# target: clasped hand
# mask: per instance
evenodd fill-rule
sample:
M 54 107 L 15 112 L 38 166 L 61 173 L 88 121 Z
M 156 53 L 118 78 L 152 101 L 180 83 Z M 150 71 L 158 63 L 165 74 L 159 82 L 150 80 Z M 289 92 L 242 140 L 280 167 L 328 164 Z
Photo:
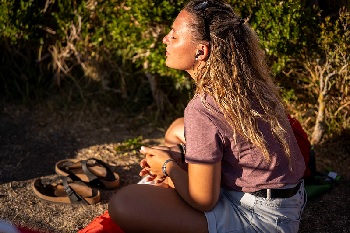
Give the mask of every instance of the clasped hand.
M 178 156 L 182 156 L 181 155 L 178 151 L 175 151 L 176 147 L 172 147 L 160 146 L 150 148 L 148 147 L 142 146 L 140 152 L 141 153 L 145 155 L 145 158 L 141 160 L 140 165 L 142 169 L 139 174 L 140 176 L 149 175 L 148 180 L 149 181 L 153 181 L 153 180 L 158 184 L 163 182 L 166 178 L 166 177 L 163 172 L 162 167 L 164 163 L 167 159 L 172 158 L 176 160 L 178 160 Z

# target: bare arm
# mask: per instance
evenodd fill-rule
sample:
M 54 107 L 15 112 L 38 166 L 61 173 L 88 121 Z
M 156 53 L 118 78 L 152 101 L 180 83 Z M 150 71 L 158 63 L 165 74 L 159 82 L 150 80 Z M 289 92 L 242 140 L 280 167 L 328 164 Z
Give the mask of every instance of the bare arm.
M 171 166 L 167 167 L 167 172 L 171 178 L 174 184 L 175 188 L 181 197 L 189 204 L 196 209 L 204 212 L 210 210 L 214 207 L 218 200 L 220 191 L 221 169 L 221 162 L 213 164 L 188 164 L 188 174 L 184 171 L 175 164 L 171 164 Z
M 188 173 L 182 169 L 174 162 L 169 162 L 166 167 L 166 171 L 172 180 L 176 190 L 183 199 L 186 202 L 194 208 L 203 212 L 211 210 L 215 205 L 219 197 L 220 190 L 221 170 L 221 162 L 213 164 L 188 164 Z M 146 154 L 146 158 L 153 174 L 155 174 L 159 177 L 164 176 L 161 168 L 166 159 L 171 158 L 165 151 L 154 149 L 144 147 L 140 152 Z

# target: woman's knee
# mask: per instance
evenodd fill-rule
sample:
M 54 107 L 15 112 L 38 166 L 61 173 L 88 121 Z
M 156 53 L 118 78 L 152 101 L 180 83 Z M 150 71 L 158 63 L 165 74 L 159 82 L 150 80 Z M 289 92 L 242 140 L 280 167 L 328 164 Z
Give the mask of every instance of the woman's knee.
M 167 146 L 175 145 L 179 143 L 184 142 L 184 118 L 178 118 L 170 125 L 165 134 L 165 143 L 169 145 Z
M 137 187 L 133 187 L 137 185 L 138 184 L 134 184 L 128 186 L 121 189 L 113 196 L 109 202 L 108 207 L 108 211 L 110 216 L 112 220 L 118 224 L 120 224 L 124 219 L 128 218 L 128 215 L 131 215 L 130 211 L 134 210 L 136 209 L 131 206 L 135 203 L 133 200 L 134 195 L 138 192 L 132 191 Z

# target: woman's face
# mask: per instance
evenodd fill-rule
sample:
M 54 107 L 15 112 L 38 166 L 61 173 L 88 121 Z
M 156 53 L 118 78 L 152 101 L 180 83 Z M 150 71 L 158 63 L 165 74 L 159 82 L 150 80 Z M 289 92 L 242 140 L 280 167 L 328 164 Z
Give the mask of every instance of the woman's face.
M 191 74 L 195 60 L 196 48 L 195 44 L 192 41 L 192 36 L 190 31 L 189 24 L 192 19 L 190 13 L 184 10 L 182 10 L 177 17 L 173 23 L 171 31 L 163 38 L 163 43 L 167 44 L 166 51 L 166 64 L 168 67 L 180 70 L 185 70 Z

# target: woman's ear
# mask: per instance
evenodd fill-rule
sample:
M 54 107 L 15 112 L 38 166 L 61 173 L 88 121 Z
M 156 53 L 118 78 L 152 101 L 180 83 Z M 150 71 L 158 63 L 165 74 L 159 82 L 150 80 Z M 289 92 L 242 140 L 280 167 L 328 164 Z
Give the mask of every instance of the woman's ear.
M 199 57 L 204 54 L 204 51 L 203 50 L 199 50 L 196 52 L 195 59 L 198 60 L 199 60 Z M 201 60 L 202 60 L 202 59 L 201 58 Z
M 203 44 L 199 44 L 197 47 L 197 51 L 195 57 L 195 59 L 200 61 L 205 60 L 208 58 L 209 54 L 209 49 L 208 45 Z

